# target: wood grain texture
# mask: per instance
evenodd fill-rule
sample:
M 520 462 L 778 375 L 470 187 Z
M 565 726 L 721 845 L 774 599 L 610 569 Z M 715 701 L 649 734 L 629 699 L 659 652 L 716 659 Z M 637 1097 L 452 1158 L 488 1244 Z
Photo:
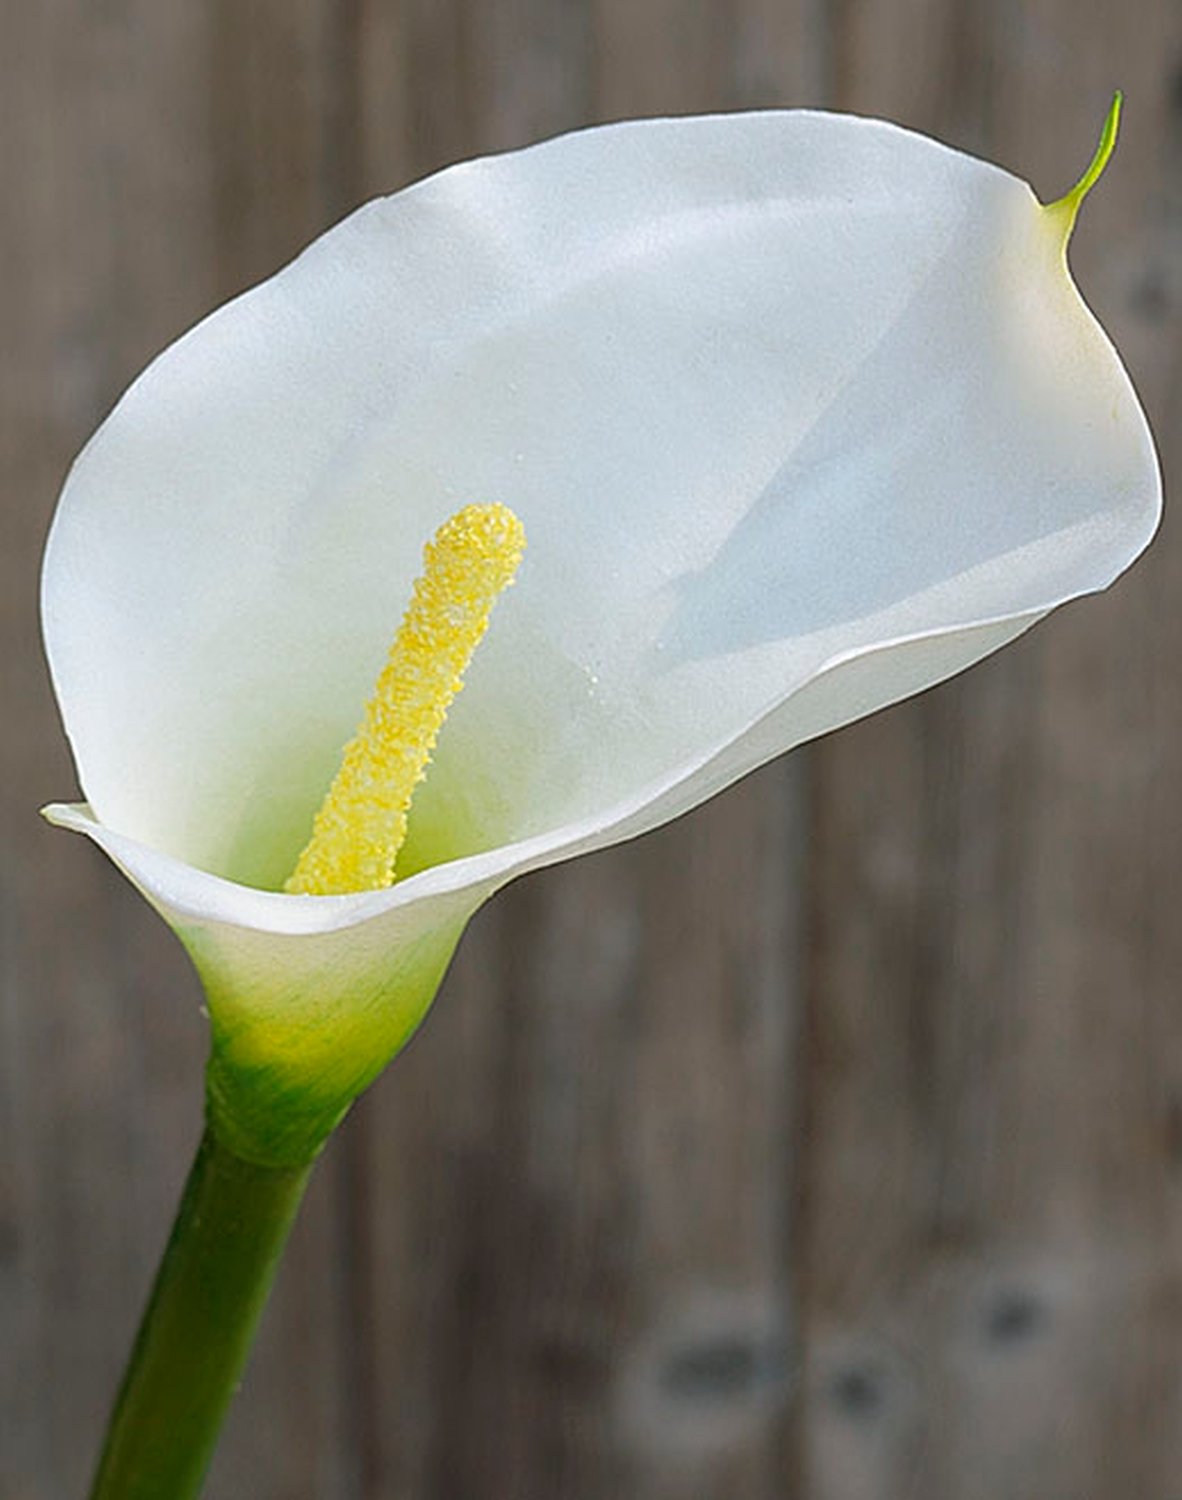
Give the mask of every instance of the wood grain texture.
M 1178 890 L 1176 855 L 1154 864 L 1177 792 L 1177 653 L 1162 633 L 1167 603 L 1158 580 L 1178 567 L 1168 525 L 1150 564 L 1112 596 L 1072 609 L 966 678 L 832 740 L 815 755 L 808 1048 L 800 1063 L 807 1102 L 797 1252 L 807 1366 L 805 1396 L 796 1410 L 795 1487 L 818 1500 L 867 1496 L 1045 1497 L 1176 1492 L 1179 1355 L 1176 1107 L 1177 951 L 1150 916 Z M 859 100 L 1024 171 L 1048 198 L 1070 181 L 1112 84 L 1123 81 L 1131 100 L 1119 160 L 1081 225 L 1073 255 L 1080 280 L 1135 370 L 1170 464 L 1178 412 L 1177 187 L 1182 171 L 1177 94 L 1168 70 L 1182 54 L 1178 10 L 1141 3 L 1124 11 L 1043 0 L 1034 5 L 961 7 L 961 42 L 948 34 L 949 6 L 923 34 L 950 59 L 973 37 L 975 108 L 965 116 L 964 65 L 949 61 L 942 86 L 880 69 L 885 50 L 868 15 L 845 34 L 840 105 Z
M 425 1033 L 355 1111 L 319 1171 L 209 1487 L 210 1500 L 783 1500 L 1111 1500 L 1182 1493 L 1182 1023 L 1179 1019 L 1182 556 L 1168 524 L 1150 559 L 1112 595 L 1070 610 L 971 675 L 765 771 L 669 830 L 514 887 L 474 922 Z M 1182 15 L 1169 0 L 380 0 L 139 0 L 0 3 L 0 179 L 7 209 L 0 239 L 0 685 L 5 706 L 0 791 L 0 1494 L 8 1500 L 79 1498 L 198 1126 L 202 1030 L 196 986 L 168 934 L 92 849 L 41 826 L 34 809 L 72 786 L 36 640 L 36 560 L 64 466 L 149 355 L 221 299 L 269 272 L 350 206 L 454 159 L 611 117 L 780 104 L 821 104 L 887 115 L 1004 162 L 1051 197 L 1077 175 L 1115 83 L 1130 95 L 1121 153 L 1084 217 L 1073 253 L 1081 282 L 1127 357 L 1176 475 L 1182 399 Z

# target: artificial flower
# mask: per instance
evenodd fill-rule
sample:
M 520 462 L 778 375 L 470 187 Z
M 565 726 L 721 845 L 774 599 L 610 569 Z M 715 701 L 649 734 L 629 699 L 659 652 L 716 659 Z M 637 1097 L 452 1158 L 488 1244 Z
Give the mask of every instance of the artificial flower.
M 303 1161 L 423 1017 L 467 920 L 498 888 L 524 872 L 637 835 L 684 812 L 782 751 L 942 680 L 1015 638 L 1063 601 L 1106 587 L 1145 547 L 1157 525 L 1161 490 L 1151 436 L 1127 374 L 1069 277 L 1065 249 L 1080 193 L 1048 208 L 1008 172 L 886 123 L 810 111 L 615 124 L 451 169 L 350 216 L 274 277 L 215 313 L 159 356 L 122 399 L 71 470 L 47 547 L 43 619 L 52 672 L 87 803 L 49 812 L 99 843 L 181 936 L 206 987 L 212 1026 L 210 1118 L 229 1148 L 261 1164 Z M 359 895 L 288 895 L 282 890 L 398 624 L 427 538 L 471 501 L 511 506 L 529 537 L 525 560 L 472 663 L 413 804 L 395 884 Z

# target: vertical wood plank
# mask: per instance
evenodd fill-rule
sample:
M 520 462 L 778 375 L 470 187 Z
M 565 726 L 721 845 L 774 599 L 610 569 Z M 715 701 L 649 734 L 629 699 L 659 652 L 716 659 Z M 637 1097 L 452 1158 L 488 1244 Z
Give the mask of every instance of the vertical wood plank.
M 1149 563 L 1111 596 L 1076 607 L 966 678 L 835 738 L 817 752 L 805 1191 L 798 1245 L 808 1376 L 796 1431 L 795 1482 L 810 1497 L 1015 1497 L 1168 1493 L 1177 1483 L 1177 1170 L 1169 1123 L 1176 1093 L 1170 1021 L 1177 949 L 1152 916 L 1178 878 L 1154 858 L 1179 731 L 1172 651 L 1162 634 L 1178 562 L 1167 532 Z M 1177 465 L 1178 305 L 1166 267 L 1176 246 L 1177 116 L 1169 111 L 1170 71 L 1181 45 L 1176 8 L 1147 1 L 1126 12 L 1049 0 L 995 7 L 936 7 L 919 27 L 915 2 L 847 10 L 839 104 L 881 110 L 991 155 L 1030 177 L 1048 199 L 1065 189 L 1086 159 L 1113 85 L 1123 82 L 1131 97 L 1120 154 L 1083 218 L 1073 256 L 1082 282 L 1138 375 L 1171 464 Z

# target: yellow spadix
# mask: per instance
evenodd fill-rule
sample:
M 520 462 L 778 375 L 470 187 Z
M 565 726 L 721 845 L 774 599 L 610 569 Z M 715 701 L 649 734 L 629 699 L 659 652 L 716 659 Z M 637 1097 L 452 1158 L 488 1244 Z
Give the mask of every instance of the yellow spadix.
M 344 749 L 341 766 L 315 818 L 312 835 L 284 889 L 290 893 L 329 895 L 385 888 L 393 882 L 397 856 L 406 836 L 408 814 L 415 788 L 422 779 L 449 706 L 463 685 L 463 675 L 487 628 L 493 603 L 513 581 L 525 547 L 524 527 L 514 513 L 502 504 L 468 505 L 445 522 L 424 549 L 424 567 L 354 739 Z

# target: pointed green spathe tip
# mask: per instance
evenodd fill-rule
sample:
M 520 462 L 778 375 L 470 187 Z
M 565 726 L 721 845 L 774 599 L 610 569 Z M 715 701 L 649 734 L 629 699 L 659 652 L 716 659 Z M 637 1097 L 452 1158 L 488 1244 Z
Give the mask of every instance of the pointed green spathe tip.
M 1065 242 L 1070 238 L 1081 204 L 1102 175 L 1115 149 L 1123 101 L 1123 92 L 1116 90 L 1102 129 L 1098 145 L 1090 163 L 1078 182 L 1065 196 L 1046 206 L 1046 211 L 1061 223 Z

